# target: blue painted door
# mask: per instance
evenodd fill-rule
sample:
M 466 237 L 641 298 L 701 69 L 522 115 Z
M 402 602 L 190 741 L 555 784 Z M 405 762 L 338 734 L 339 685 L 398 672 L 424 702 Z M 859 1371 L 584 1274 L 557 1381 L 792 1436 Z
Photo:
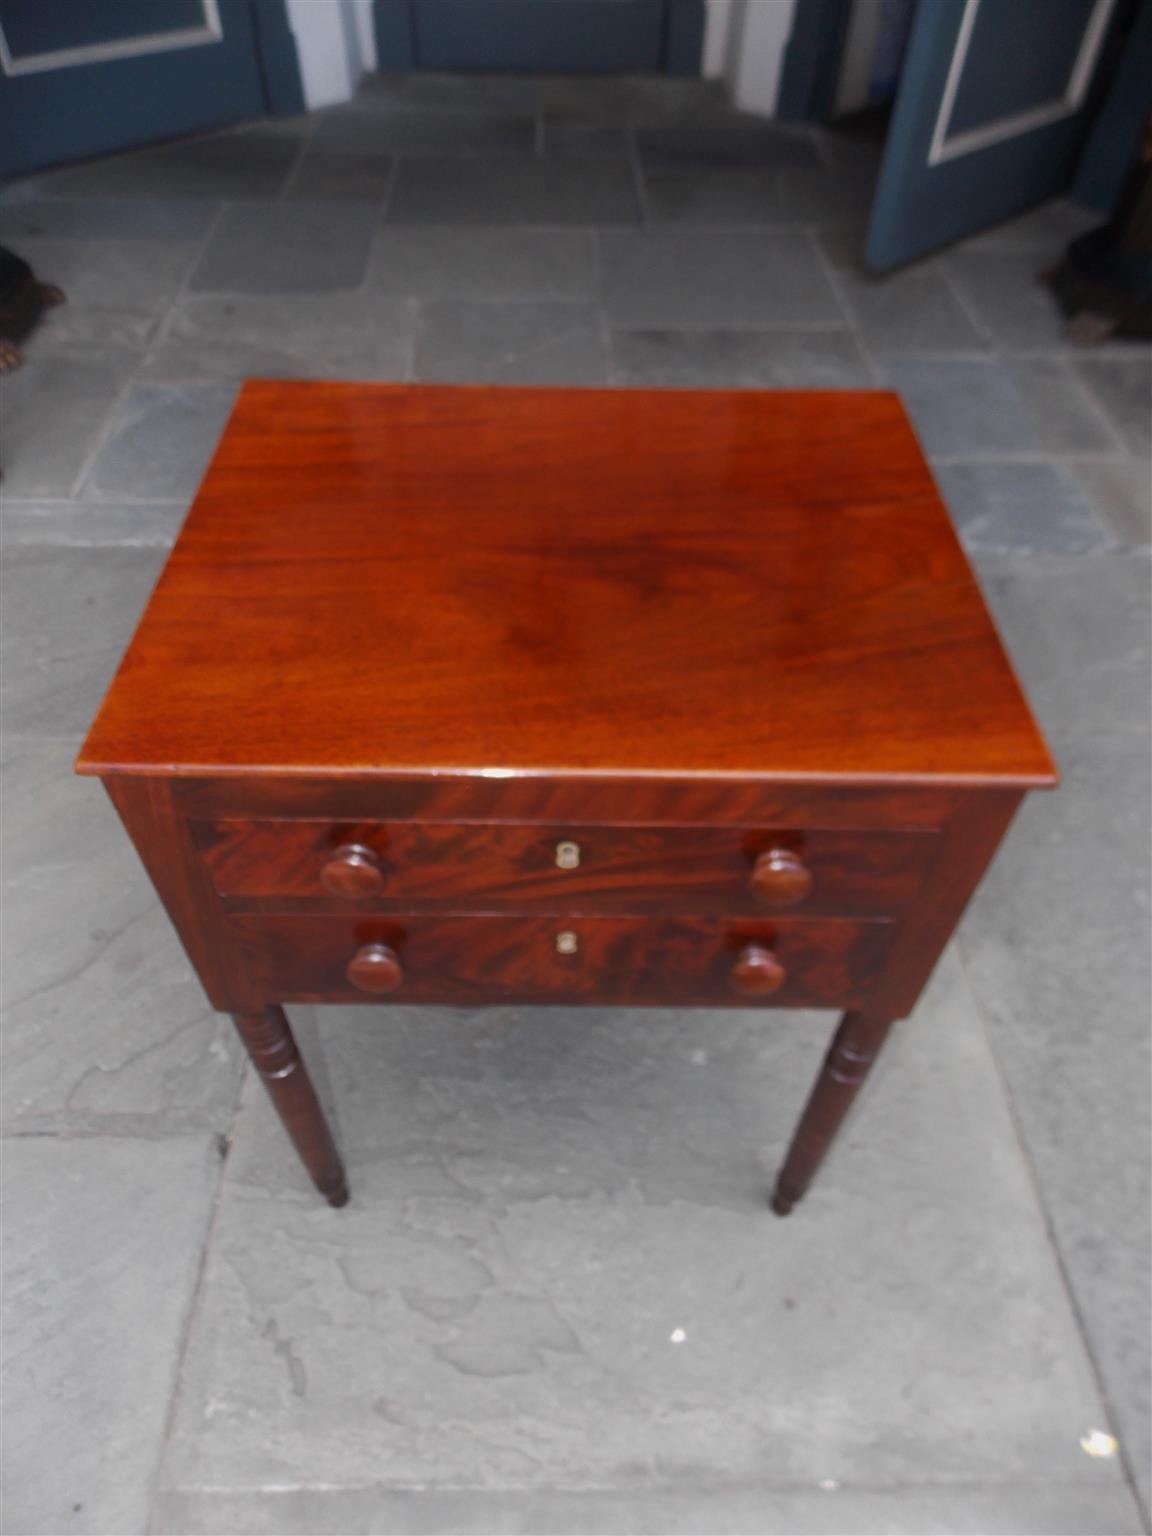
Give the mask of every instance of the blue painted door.
M 8 175 L 265 113 L 266 107 L 250 0 L 0 0 L 0 174 Z
M 867 237 L 865 261 L 873 271 L 885 270 L 1058 194 L 1068 186 L 1098 98 L 1096 88 L 1117 21 L 1131 10 L 1122 0 L 920 0 L 908 47 Z
M 704 17 L 704 0 L 375 0 L 381 69 L 589 72 L 698 72 Z

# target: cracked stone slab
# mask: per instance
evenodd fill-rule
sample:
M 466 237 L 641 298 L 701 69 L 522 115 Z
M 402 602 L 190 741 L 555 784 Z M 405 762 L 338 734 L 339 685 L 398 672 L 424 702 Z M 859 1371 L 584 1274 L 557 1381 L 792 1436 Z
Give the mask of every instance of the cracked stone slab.
M 211 1011 L 171 926 L 100 784 L 71 775 L 72 750 L 67 744 L 7 739 L 0 773 L 3 801 L 3 903 L 0 920 L 5 960 L 0 978 L 5 1060 L 0 1089 L 7 1128 L 29 1131 L 66 1130 L 170 1135 L 194 1126 L 224 1132 L 230 1120 L 240 1074 L 240 1052 L 229 1022 Z
M 245 1098 L 164 1480 L 171 1493 L 306 1486 L 644 1493 L 744 1481 L 813 1486 L 825 1479 L 890 1490 L 911 1483 L 1068 1484 L 1107 1501 L 1119 1495 L 1119 1467 L 1085 1457 L 1079 1437 L 1105 1422 L 974 1008 L 955 959 L 948 959 L 915 1021 L 904 1026 L 808 1203 L 786 1223 L 766 1213 L 764 1192 L 827 1038 L 827 1016 L 644 1010 L 294 1010 L 307 1050 L 317 1019 L 328 1051 L 321 1091 L 335 1107 L 353 1188 L 352 1205 L 337 1213 L 316 1200 L 257 1090 Z
M 181 1347 L 220 1165 L 207 1137 L 200 1135 L 156 1143 L 122 1139 L 13 1138 L 5 1141 L 3 1158 L 4 1244 L 5 1467 L 3 1530 L 17 1536 L 143 1532 Z

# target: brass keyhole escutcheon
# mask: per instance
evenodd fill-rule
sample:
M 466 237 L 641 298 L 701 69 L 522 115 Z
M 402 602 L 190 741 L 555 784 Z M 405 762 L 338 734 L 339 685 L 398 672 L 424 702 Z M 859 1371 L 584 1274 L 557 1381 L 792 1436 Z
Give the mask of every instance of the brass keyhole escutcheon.
M 577 868 L 580 863 L 581 852 L 578 844 L 571 841 L 562 841 L 557 844 L 555 858 L 556 866 L 561 869 L 568 870 Z
M 577 953 L 579 946 L 579 941 L 576 933 L 569 930 L 558 932 L 555 939 L 555 945 L 559 954 L 568 955 Z

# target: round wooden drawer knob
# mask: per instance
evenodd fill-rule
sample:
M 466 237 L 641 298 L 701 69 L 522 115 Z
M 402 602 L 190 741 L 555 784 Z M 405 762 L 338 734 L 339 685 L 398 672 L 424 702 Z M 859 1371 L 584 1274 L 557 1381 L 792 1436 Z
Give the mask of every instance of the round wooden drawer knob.
M 361 844 L 349 843 L 337 848 L 322 867 L 321 878 L 326 889 L 335 895 L 349 897 L 364 897 L 380 892 L 384 883 L 384 876 L 377 857 L 372 850 Z
M 786 978 L 786 970 L 774 953 L 764 945 L 748 944 L 741 951 L 732 969 L 730 979 L 733 990 L 745 996 L 765 996 L 778 991 Z
M 789 849 L 774 848 L 761 853 L 756 860 L 749 878 L 752 891 L 758 900 L 766 905 L 777 906 L 793 905 L 808 895 L 812 889 L 813 877 L 800 855 Z
M 380 942 L 365 944 L 355 954 L 349 962 L 346 969 L 347 978 L 354 986 L 363 991 L 379 994 L 389 993 L 397 989 L 404 981 L 404 973 L 398 957 L 392 947 Z

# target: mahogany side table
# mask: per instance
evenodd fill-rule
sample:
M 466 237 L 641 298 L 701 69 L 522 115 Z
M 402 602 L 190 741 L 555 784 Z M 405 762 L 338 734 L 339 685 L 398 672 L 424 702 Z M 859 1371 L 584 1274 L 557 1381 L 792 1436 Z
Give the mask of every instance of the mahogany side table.
M 522 1003 L 827 1008 L 844 1012 L 776 1183 L 773 1207 L 784 1215 L 804 1193 L 894 1020 L 909 1014 L 1024 793 L 1057 776 L 898 399 L 893 393 L 551 390 L 257 382 L 246 384 L 204 482 L 76 764 L 103 779 L 215 1008 L 230 1012 L 303 1163 L 332 1205 L 348 1199 L 343 1166 L 282 1008 L 291 1002 Z

